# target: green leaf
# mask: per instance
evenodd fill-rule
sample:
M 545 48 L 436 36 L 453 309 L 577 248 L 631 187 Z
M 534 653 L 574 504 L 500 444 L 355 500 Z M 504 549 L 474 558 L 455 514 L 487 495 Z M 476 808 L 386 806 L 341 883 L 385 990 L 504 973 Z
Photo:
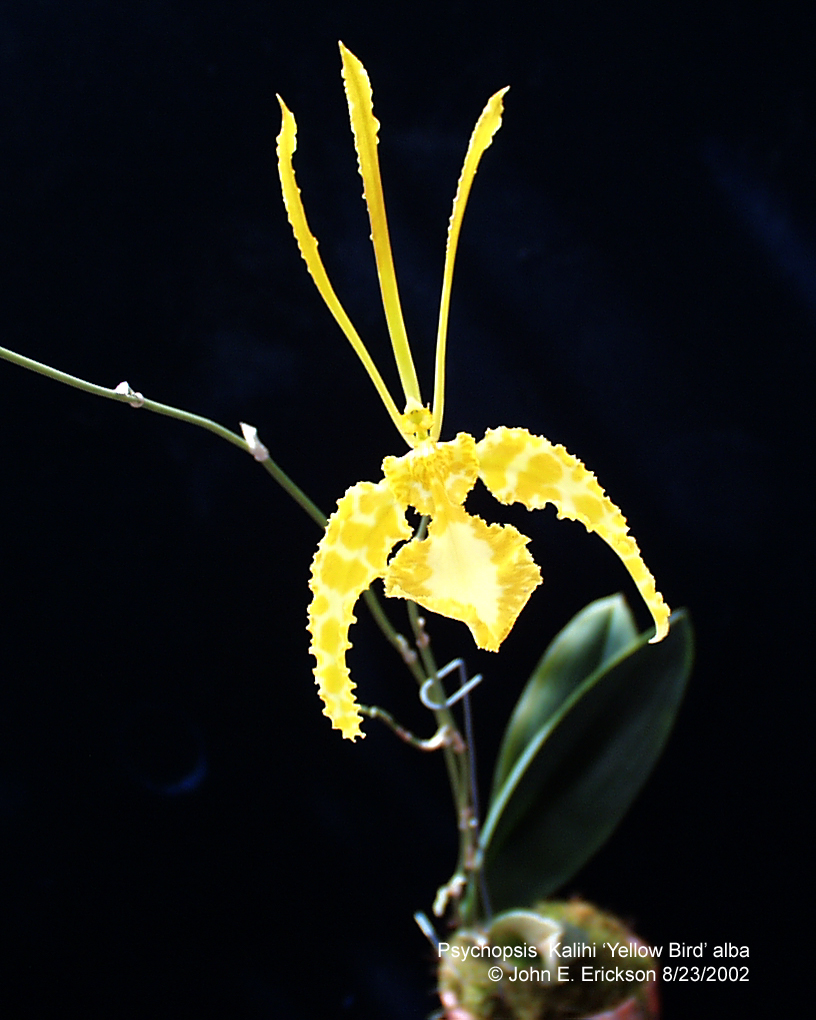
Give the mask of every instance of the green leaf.
M 508 732 L 500 759 L 507 776 L 496 784 L 479 844 L 485 854 L 485 870 L 494 910 L 503 910 L 528 904 L 550 895 L 572 877 L 608 838 L 645 782 L 663 748 L 676 715 L 691 668 L 693 649 L 692 627 L 685 609 L 672 614 L 670 634 L 659 644 L 648 645 L 651 630 L 618 650 L 618 655 L 605 656 L 596 631 L 587 622 L 587 633 L 594 636 L 597 667 L 581 680 L 563 664 L 554 676 L 553 688 L 535 672 L 520 701 L 527 702 L 524 726 L 517 708 L 508 730 L 528 736 L 526 746 Z M 536 709 L 531 692 L 535 681 L 547 704 L 542 712 Z M 594 659 L 579 647 L 573 653 L 591 666 Z M 591 609 L 591 605 L 556 638 L 557 642 Z M 622 641 L 627 627 L 621 622 L 616 632 Z
M 638 636 L 634 619 L 623 595 L 619 593 L 591 603 L 575 616 L 559 633 L 544 652 L 519 699 L 506 729 L 494 774 L 492 798 L 506 781 L 520 755 L 578 685 L 636 641 Z

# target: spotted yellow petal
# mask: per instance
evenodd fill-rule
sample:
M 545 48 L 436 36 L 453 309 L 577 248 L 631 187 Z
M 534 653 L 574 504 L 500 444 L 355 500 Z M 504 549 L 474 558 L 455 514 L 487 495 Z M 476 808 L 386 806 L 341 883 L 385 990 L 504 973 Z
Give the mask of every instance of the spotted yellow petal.
M 656 588 L 654 578 L 645 566 L 634 538 L 629 534 L 626 519 L 606 495 L 593 474 L 561 445 L 556 445 L 523 429 L 501 428 L 487 432 L 483 440 L 477 444 L 481 478 L 497 499 L 504 503 L 521 502 L 529 509 L 539 509 L 551 502 L 557 507 L 559 517 L 580 521 L 588 530 L 598 533 L 619 556 L 632 577 L 654 620 L 656 632 L 651 642 L 660 641 L 668 632 L 669 608 Z
M 330 519 L 313 561 L 310 585 L 313 596 L 308 615 L 308 628 L 312 636 L 311 651 L 317 661 L 314 672 L 319 694 L 325 705 L 324 712 L 344 737 L 352 739 L 363 735 L 360 729 L 361 716 L 353 694 L 353 685 L 345 661 L 345 654 L 350 645 L 348 631 L 355 618 L 353 608 L 359 596 L 376 578 L 384 575 L 389 554 L 396 543 L 412 535 L 402 510 L 384 481 L 378 484 L 363 481 L 350 488 L 338 503 L 337 509 Z
M 427 538 L 421 541 L 415 539 L 403 547 L 392 560 L 385 577 L 385 595 L 412 599 L 427 609 L 468 624 L 478 646 L 496 652 L 535 588 L 541 581 L 540 572 L 526 548 L 529 540 L 510 525 L 488 525 L 478 517 L 470 515 L 460 506 L 448 504 L 442 512 L 437 511 L 429 526 Z

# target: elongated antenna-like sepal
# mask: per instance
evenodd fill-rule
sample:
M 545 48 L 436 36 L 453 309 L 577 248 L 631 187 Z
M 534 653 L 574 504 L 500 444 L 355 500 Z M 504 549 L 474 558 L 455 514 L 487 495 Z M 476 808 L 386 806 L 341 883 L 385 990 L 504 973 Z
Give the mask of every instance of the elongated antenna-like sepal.
M 406 400 L 422 403 L 416 374 L 403 319 L 391 249 L 377 150 L 379 123 L 373 115 L 372 92 L 368 76 L 362 64 L 341 42 L 342 71 L 365 200 L 371 227 L 371 235 L 385 314 L 397 365 Z
M 509 88 L 505 87 L 490 98 L 478 120 L 471 137 L 460 177 L 449 223 L 438 326 L 435 367 L 432 439 L 439 440 L 444 410 L 446 347 L 448 320 L 454 265 L 461 224 L 472 184 L 481 158 L 500 126 L 503 109 L 503 97 Z

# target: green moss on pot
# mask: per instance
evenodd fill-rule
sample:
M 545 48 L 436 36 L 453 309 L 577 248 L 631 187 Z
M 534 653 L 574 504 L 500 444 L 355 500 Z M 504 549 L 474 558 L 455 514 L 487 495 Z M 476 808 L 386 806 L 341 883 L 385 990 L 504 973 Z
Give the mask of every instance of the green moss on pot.
M 488 926 L 457 930 L 448 942 L 440 943 L 438 987 L 447 1020 L 575 1020 L 582 1017 L 598 1020 L 657 1020 L 659 1013 L 657 993 L 658 961 L 646 953 L 645 945 L 615 918 L 580 900 L 540 902 L 530 911 L 512 911 L 496 916 Z M 626 955 L 611 951 L 614 946 L 625 948 Z

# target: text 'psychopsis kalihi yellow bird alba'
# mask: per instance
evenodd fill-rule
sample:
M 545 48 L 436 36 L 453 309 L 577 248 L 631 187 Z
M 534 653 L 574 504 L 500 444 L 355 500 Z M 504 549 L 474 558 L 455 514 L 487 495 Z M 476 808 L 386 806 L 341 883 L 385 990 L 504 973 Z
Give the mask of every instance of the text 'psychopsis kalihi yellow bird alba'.
M 277 150 L 284 203 L 302 255 L 320 293 L 369 374 L 389 414 L 410 450 L 401 457 L 385 457 L 381 482 L 357 482 L 344 494 L 329 521 L 313 562 L 308 626 L 317 663 L 314 671 L 325 713 L 346 738 L 361 736 L 359 711 L 345 659 L 355 602 L 376 578 L 383 578 L 386 596 L 409 598 L 429 610 L 467 623 L 479 648 L 496 651 L 542 577 L 526 546 L 529 540 L 510 525 L 488 524 L 465 509 L 463 503 L 479 477 L 502 503 L 520 502 L 532 510 L 553 502 L 560 518 L 577 520 L 600 535 L 623 561 L 654 618 L 656 642 L 667 634 L 669 612 L 618 508 L 608 499 L 593 474 L 561 446 L 519 428 L 490 429 L 479 443 L 463 432 L 450 442 L 439 442 L 444 405 L 446 332 L 454 261 L 464 209 L 479 162 L 501 123 L 503 89 L 491 97 L 477 122 L 468 147 L 450 218 L 440 306 L 432 409 L 423 403 L 403 320 L 391 252 L 377 152 L 379 122 L 374 118 L 370 83 L 362 63 L 341 44 L 342 69 L 385 314 L 405 398 L 405 411 L 400 413 L 381 376 L 333 290 L 307 221 L 291 163 L 296 144 L 296 121 L 279 96 L 283 119 Z M 404 515 L 409 505 L 430 518 L 426 536 L 415 536 Z M 392 550 L 400 541 L 405 543 L 389 561 Z

